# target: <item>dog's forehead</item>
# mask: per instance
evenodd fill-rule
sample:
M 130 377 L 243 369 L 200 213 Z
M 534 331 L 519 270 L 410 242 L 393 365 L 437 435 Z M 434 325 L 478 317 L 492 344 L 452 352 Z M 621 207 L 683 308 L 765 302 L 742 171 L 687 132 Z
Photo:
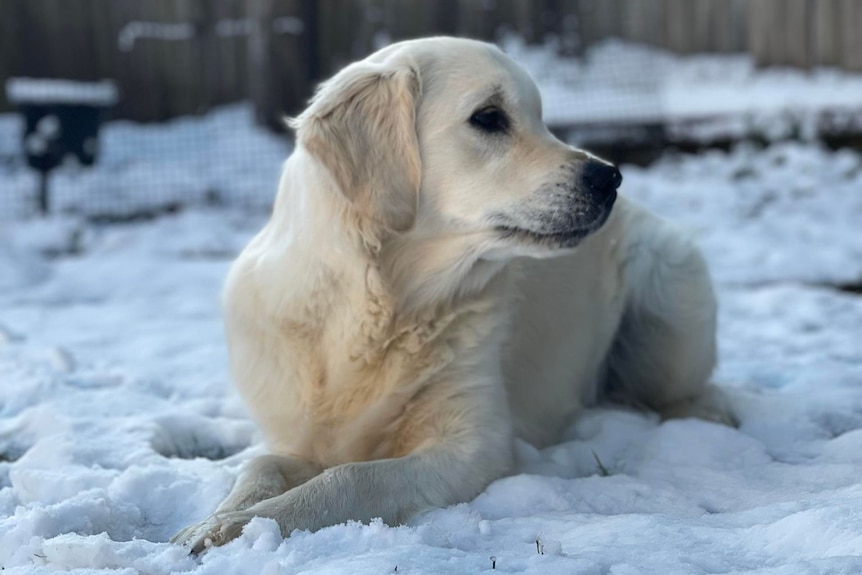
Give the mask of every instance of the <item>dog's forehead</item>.
M 434 37 L 399 42 L 382 49 L 368 58 L 370 62 L 409 61 L 418 69 L 421 80 L 423 97 L 422 108 L 429 107 L 438 111 L 441 106 L 454 112 L 457 117 L 467 115 L 479 106 L 494 104 L 509 108 L 514 112 L 520 110 L 541 119 L 541 98 L 537 87 L 527 72 L 495 45 L 475 40 L 447 37 Z
M 495 48 L 489 54 L 505 73 L 500 73 L 503 78 L 502 86 L 507 92 L 506 96 L 516 104 L 522 104 L 529 107 L 541 105 L 540 93 L 535 83 L 526 70 L 501 51 Z
M 537 87 L 526 71 L 509 57 L 493 45 L 477 42 L 467 42 L 462 44 L 455 43 L 442 46 L 443 49 L 427 51 L 424 59 L 432 81 L 423 84 L 429 95 L 444 99 L 463 111 L 489 103 L 533 110 L 541 108 L 541 98 Z

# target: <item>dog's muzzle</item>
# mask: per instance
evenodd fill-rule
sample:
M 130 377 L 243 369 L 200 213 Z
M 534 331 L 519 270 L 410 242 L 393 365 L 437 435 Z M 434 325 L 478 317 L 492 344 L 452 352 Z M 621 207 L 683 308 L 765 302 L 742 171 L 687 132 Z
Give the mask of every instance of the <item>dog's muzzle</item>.
M 524 211 L 531 215 L 527 218 L 514 218 L 508 214 L 498 214 L 493 217 L 497 230 L 504 239 L 514 239 L 556 247 L 575 247 L 586 237 L 599 229 L 609 217 L 623 177 L 616 167 L 602 162 L 590 160 L 579 171 L 572 186 L 566 194 L 552 196 L 556 202 L 544 204 L 541 210 L 530 209 Z M 553 189 L 555 191 L 560 187 L 558 183 Z

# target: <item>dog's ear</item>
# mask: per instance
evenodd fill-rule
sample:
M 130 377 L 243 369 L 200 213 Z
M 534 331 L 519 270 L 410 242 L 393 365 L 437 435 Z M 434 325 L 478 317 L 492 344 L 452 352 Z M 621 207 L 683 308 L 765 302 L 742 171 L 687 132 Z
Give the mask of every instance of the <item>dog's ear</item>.
M 297 130 L 297 141 L 328 169 L 342 193 L 361 215 L 390 231 L 403 231 L 411 227 L 415 218 L 421 174 L 421 165 L 416 130 L 416 104 L 421 91 L 420 79 L 416 66 L 402 57 L 381 63 L 360 62 L 350 65 L 320 87 L 307 110 L 292 123 Z

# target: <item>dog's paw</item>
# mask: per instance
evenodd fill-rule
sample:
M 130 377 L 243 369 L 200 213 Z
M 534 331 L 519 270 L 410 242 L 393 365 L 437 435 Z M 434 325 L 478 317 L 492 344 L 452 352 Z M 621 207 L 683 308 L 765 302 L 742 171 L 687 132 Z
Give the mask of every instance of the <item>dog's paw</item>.
M 673 419 L 696 418 L 721 424 L 731 427 L 739 427 L 740 422 L 736 414 L 729 392 L 713 384 L 709 384 L 696 396 L 663 407 L 660 411 L 661 419 Z
M 253 515 L 243 511 L 234 511 L 213 514 L 202 522 L 187 527 L 179 532 L 171 539 L 171 543 L 182 545 L 188 547 L 191 555 L 197 555 L 212 547 L 224 545 L 240 536 L 246 524 L 252 519 Z

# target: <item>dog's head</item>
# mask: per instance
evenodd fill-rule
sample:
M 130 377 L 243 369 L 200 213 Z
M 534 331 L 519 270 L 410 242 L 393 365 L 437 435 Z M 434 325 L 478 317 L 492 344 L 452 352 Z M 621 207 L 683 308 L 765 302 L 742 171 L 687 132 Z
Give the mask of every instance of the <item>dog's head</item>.
M 356 213 L 392 237 L 403 235 L 434 240 L 447 237 L 470 238 L 471 251 L 493 259 L 525 255 L 549 255 L 574 246 L 604 223 L 612 208 L 622 176 L 615 167 L 557 140 L 543 124 L 540 94 L 527 73 L 493 45 L 446 37 L 396 43 L 360 62 L 348 66 L 321 87 L 307 110 L 294 122 L 299 143 L 326 168 Z

